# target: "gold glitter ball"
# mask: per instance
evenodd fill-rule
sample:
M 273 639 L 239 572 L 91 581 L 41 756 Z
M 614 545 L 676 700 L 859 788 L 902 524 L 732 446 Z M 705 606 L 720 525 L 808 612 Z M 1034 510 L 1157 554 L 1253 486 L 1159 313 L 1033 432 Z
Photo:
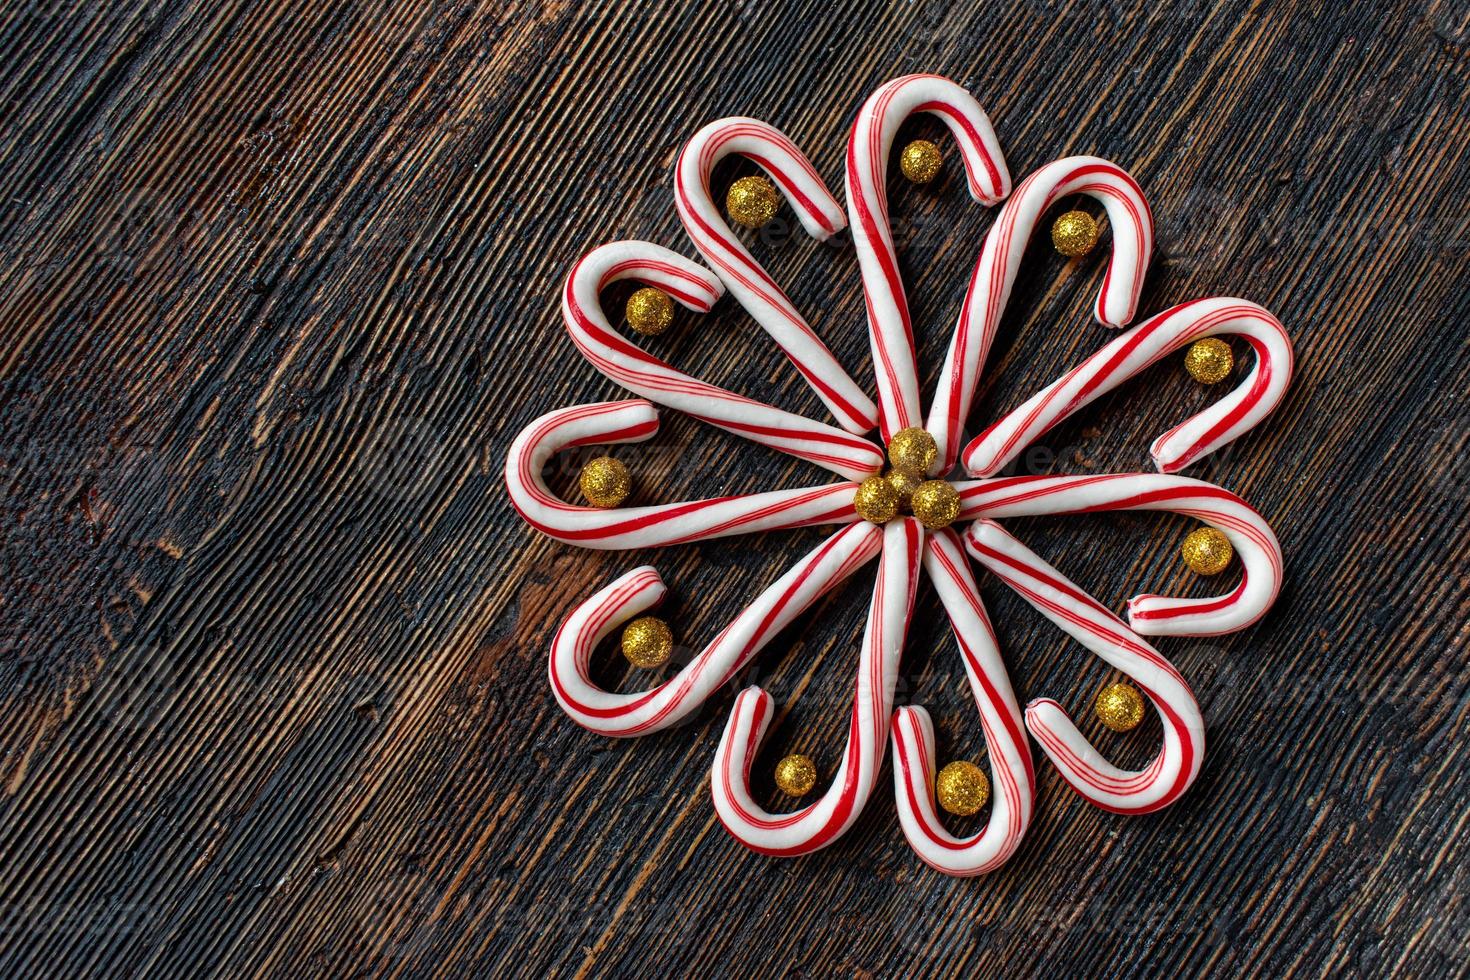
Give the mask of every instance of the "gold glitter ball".
M 906 510 L 911 507 L 912 492 L 919 486 L 921 481 L 913 475 L 894 469 L 884 475 L 884 479 L 888 481 L 898 493 L 898 505 L 900 509 Z
M 815 785 L 817 777 L 817 771 L 814 764 L 807 756 L 792 753 L 778 762 L 775 769 L 775 781 L 779 789 L 788 795 L 799 797 L 809 793 Z
M 919 139 L 911 142 L 902 151 L 900 159 L 900 167 L 903 174 L 908 180 L 916 184 L 927 184 L 934 180 L 942 166 L 942 156 L 937 146 L 928 140 Z
M 639 334 L 646 336 L 655 336 L 663 333 L 672 323 L 674 311 L 673 301 L 668 294 L 654 287 L 643 287 L 634 292 L 628 299 L 625 310 L 626 319 L 630 327 Z
M 1073 258 L 1085 255 L 1093 249 L 1099 239 L 1099 227 L 1094 218 L 1086 212 L 1077 210 L 1064 213 L 1058 217 L 1052 226 L 1051 235 L 1054 247 L 1062 255 Z
M 860 517 L 876 524 L 883 524 L 895 517 L 898 511 L 899 497 L 898 491 L 885 477 L 875 475 L 864 480 L 856 490 L 853 501 L 854 508 Z
M 935 782 L 936 796 L 941 807 L 949 813 L 960 816 L 972 816 L 984 807 L 989 800 L 990 788 L 988 777 L 979 767 L 969 761 L 955 761 L 946 765 L 938 774 Z
M 947 527 L 956 519 L 960 510 L 960 496 L 953 486 L 943 480 L 930 480 L 922 483 L 913 491 L 910 504 L 913 513 L 927 528 L 936 529 Z
M 1104 687 L 1097 695 L 1094 706 L 1095 713 L 1101 722 L 1108 728 L 1116 732 L 1127 732 L 1137 727 L 1142 721 L 1144 714 L 1144 698 L 1138 689 L 1127 683 L 1117 682 Z
M 582 469 L 579 480 L 580 489 L 585 498 L 594 506 L 602 508 L 613 508 L 619 506 L 629 495 L 631 488 L 631 479 L 627 466 L 612 457 L 599 457 L 588 462 Z
M 1208 337 L 1192 343 L 1185 354 L 1185 367 L 1193 379 L 1204 384 L 1215 384 L 1227 378 L 1233 369 L 1234 362 L 1232 349 L 1227 342 L 1215 337 Z
M 672 633 L 667 624 L 657 617 L 643 616 L 632 621 L 624 629 L 621 639 L 621 649 L 627 660 L 638 668 L 651 668 L 660 666 L 668 660 L 672 651 Z
M 918 477 L 923 477 L 934 463 L 937 458 L 937 446 L 933 436 L 922 428 L 910 427 L 899 431 L 892 436 L 887 447 L 889 459 L 894 469 Z
M 746 176 L 735 181 L 728 190 L 726 205 L 730 217 L 738 223 L 751 228 L 760 228 L 774 218 L 780 205 L 780 197 L 773 183 L 764 176 Z
M 1202 527 L 1190 533 L 1185 539 L 1181 548 L 1181 556 L 1190 569 L 1202 576 L 1212 576 L 1224 571 L 1233 558 L 1233 549 L 1227 536 L 1215 527 Z

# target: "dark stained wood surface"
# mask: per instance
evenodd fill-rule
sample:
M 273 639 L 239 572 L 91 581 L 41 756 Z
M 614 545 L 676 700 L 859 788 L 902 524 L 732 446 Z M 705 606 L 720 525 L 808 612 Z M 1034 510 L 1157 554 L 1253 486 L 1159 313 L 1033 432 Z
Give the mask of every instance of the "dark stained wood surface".
M 0 11 L 0 392 L 4 573 L 0 596 L 0 975 L 782 975 L 1463 975 L 1470 927 L 1467 863 L 1467 540 L 1470 11 L 1461 0 L 1369 4 L 1043 0 L 1009 3 L 712 4 L 83 2 L 22 2 Z M 1239 294 L 1273 309 L 1295 337 L 1299 375 L 1269 424 L 1192 473 L 1244 495 L 1271 520 L 1285 548 L 1290 583 L 1265 622 L 1234 637 L 1158 643 L 1193 682 L 1211 728 L 1206 768 L 1187 798 L 1161 815 L 1128 821 L 1082 804 L 1039 756 L 1039 813 L 1019 854 L 983 880 L 950 880 L 923 867 L 901 838 L 885 773 L 854 830 L 820 855 L 783 863 L 746 853 L 714 821 L 706 779 L 729 694 L 680 729 L 631 743 L 585 734 L 557 710 L 544 679 L 549 638 L 576 601 L 634 564 L 659 564 L 681 643 L 698 647 L 822 533 L 818 529 L 634 555 L 579 552 L 532 533 L 508 507 L 500 473 L 509 440 L 542 411 L 619 394 L 577 356 L 558 322 L 558 287 L 578 254 L 613 237 L 644 237 L 692 254 L 672 211 L 669 168 L 683 140 L 709 118 L 750 113 L 784 128 L 838 189 L 847 125 L 875 84 L 916 69 L 950 74 L 987 106 L 1017 178 L 1062 154 L 1099 153 L 1137 174 L 1160 222 L 1144 313 L 1207 294 Z M 1104 252 L 1071 266 L 1039 244 L 1029 251 L 971 424 L 983 424 L 1106 341 L 1088 314 Z M 869 575 L 801 619 L 746 676 L 776 692 L 784 710 L 758 769 L 799 748 L 830 768 L 840 744 Z M 1116 610 L 1135 591 L 1201 591 L 1174 558 L 1186 523 L 1152 515 L 1012 521 L 1012 529 Z M 971 204 L 951 172 L 937 189 L 891 188 L 929 385 L 990 214 Z M 1140 469 L 1151 436 L 1209 398 L 1170 360 L 1061 427 L 1025 465 L 1036 473 Z M 812 483 L 821 473 L 667 414 L 656 442 L 625 454 L 648 501 Z M 648 346 L 719 383 L 818 416 L 821 406 L 730 300 Z M 754 247 L 859 379 L 870 373 L 852 250 L 777 229 Z M 982 581 L 1021 698 L 1050 693 L 1079 712 L 1109 673 L 992 580 Z M 931 708 L 944 757 L 981 755 L 984 745 L 935 596 L 922 589 L 899 697 Z M 1103 742 L 1125 763 L 1146 760 L 1159 736 L 1155 723 Z M 608 651 L 596 667 L 605 684 L 625 681 Z

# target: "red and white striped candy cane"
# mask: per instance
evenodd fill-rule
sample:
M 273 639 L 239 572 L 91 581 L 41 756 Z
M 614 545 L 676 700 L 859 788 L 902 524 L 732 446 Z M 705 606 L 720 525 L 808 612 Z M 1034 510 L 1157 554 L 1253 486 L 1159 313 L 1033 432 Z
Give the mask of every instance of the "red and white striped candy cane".
M 966 839 L 955 838 L 942 825 L 934 805 L 935 740 L 931 718 L 922 706 L 908 706 L 898 709 L 893 719 L 894 777 L 899 821 L 910 844 L 925 863 L 944 873 L 963 876 L 985 873 L 1003 865 L 1019 844 L 1029 824 L 1034 806 L 1034 770 L 1020 710 L 959 537 L 947 529 L 928 535 L 923 564 L 950 617 L 975 701 L 979 710 L 989 756 L 993 798 L 985 829 Z
M 633 693 L 610 693 L 593 684 L 587 669 L 592 650 L 613 629 L 656 605 L 665 596 L 665 586 L 656 569 L 646 565 L 626 574 L 579 606 L 561 627 L 553 643 L 549 666 L 552 688 L 559 703 L 576 722 L 593 731 L 616 738 L 643 735 L 676 725 L 731 679 L 776 635 L 815 601 L 878 553 L 882 538 L 881 528 L 863 521 L 849 525 L 827 539 L 757 597 L 705 649 L 672 678 L 650 690 Z
M 860 480 L 882 468 L 883 452 L 867 440 L 830 425 L 810 420 L 690 377 L 642 350 L 613 330 L 601 308 L 599 292 L 614 281 L 632 278 L 660 287 L 689 308 L 705 313 L 720 293 L 720 283 L 704 268 L 662 247 L 642 241 L 620 241 L 596 248 L 577 263 L 567 281 L 562 301 L 567 330 L 580 351 L 600 372 L 634 393 L 764 445 L 812 462 L 849 479 Z
M 775 340 L 843 428 L 853 433 L 865 433 L 876 425 L 877 407 L 817 336 L 780 287 L 732 231 L 711 197 L 710 178 L 717 163 L 731 153 L 747 157 L 763 169 L 785 196 L 807 233 L 823 242 L 845 226 L 843 211 L 805 155 L 779 129 L 749 117 L 730 117 L 710 123 L 696 133 L 681 152 L 676 168 L 676 206 L 682 222 L 695 246 L 743 308 Z
M 1107 609 L 989 519 L 974 522 L 966 533 L 966 547 L 975 557 L 1049 619 L 1110 665 L 1127 675 L 1147 694 L 1163 721 L 1163 746 L 1153 762 L 1140 771 L 1125 771 L 1113 765 L 1084 737 L 1058 702 L 1044 698 L 1033 700 L 1026 710 L 1026 725 L 1070 785 L 1093 804 L 1117 814 L 1144 814 L 1169 806 L 1186 791 L 1199 773 L 1205 748 L 1204 721 L 1190 688 L 1178 671 L 1159 653 Z
M 546 486 L 541 473 L 552 455 L 568 447 L 639 442 L 651 438 L 658 430 L 658 414 L 648 401 L 631 400 L 569 407 L 546 414 L 530 424 L 516 437 L 507 456 L 505 475 L 512 504 L 530 525 L 558 540 L 591 549 L 609 550 L 667 546 L 717 537 L 818 524 L 841 524 L 858 520 L 853 508 L 854 482 L 651 506 L 605 509 L 572 505 L 555 496 Z
M 902 76 L 883 85 L 861 106 L 851 132 L 846 161 L 846 188 L 852 231 L 864 287 L 870 337 L 879 396 L 881 433 L 885 443 L 900 429 L 922 425 L 922 416 L 913 332 L 890 225 L 886 186 L 888 156 L 900 124 L 918 111 L 934 114 L 944 121 L 952 132 L 967 174 L 970 195 L 985 206 L 996 203 L 1010 193 L 1010 177 L 996 136 L 986 113 L 970 94 L 950 80 L 930 74 Z
M 746 689 L 738 696 L 718 748 L 712 774 L 712 793 L 719 819 L 731 834 L 751 849 L 773 856 L 796 856 L 812 852 L 833 842 L 852 825 L 871 794 L 886 750 L 897 672 L 919 575 L 923 527 L 914 518 L 899 518 L 883 528 L 883 548 L 861 652 L 847 746 L 832 784 L 820 800 L 796 812 L 772 815 L 753 802 L 749 789 L 749 772 L 775 712 L 771 696 L 756 685 Z
M 1258 424 L 1283 398 L 1292 373 L 1293 358 L 1290 340 L 1281 324 L 1263 307 L 1245 300 L 1221 297 L 1184 303 L 1158 315 L 1122 335 L 991 426 L 968 445 L 961 456 L 966 470 L 975 476 L 989 476 L 1000 471 L 1025 448 L 1071 414 L 1177 350 L 1205 336 L 1232 334 L 1244 337 L 1257 355 L 1248 376 L 1232 391 L 1205 410 L 1159 436 L 1150 451 L 1161 473 L 1174 473 L 1231 442 Z
M 1204 598 L 1176 598 L 1147 594 L 1134 597 L 1128 603 L 1128 622 L 1136 632 L 1146 635 L 1206 636 L 1238 631 L 1257 621 L 1270 608 L 1279 593 L 1285 573 L 1279 541 L 1261 515 L 1238 496 L 1210 483 L 1185 477 L 1151 474 L 1105 474 L 1101 475 L 1020 477 L 955 483 L 961 497 L 960 521 L 982 518 L 1103 512 L 1118 510 L 1158 510 L 1188 515 L 1223 531 L 1241 560 L 1243 570 L 1239 584 L 1229 594 Z
M 927 428 L 939 446 L 943 469 L 953 466 L 976 387 L 1016 278 L 1025 247 L 1049 207 L 1066 195 L 1083 194 L 1102 202 L 1107 212 L 1112 236 L 1112 255 L 1095 308 L 1098 322 L 1119 328 L 1133 319 L 1152 247 L 1153 223 L 1149 207 L 1135 179 L 1115 164 L 1095 157 L 1083 156 L 1061 159 L 1040 168 L 1019 185 L 988 234 L 975 267 L 939 381 Z

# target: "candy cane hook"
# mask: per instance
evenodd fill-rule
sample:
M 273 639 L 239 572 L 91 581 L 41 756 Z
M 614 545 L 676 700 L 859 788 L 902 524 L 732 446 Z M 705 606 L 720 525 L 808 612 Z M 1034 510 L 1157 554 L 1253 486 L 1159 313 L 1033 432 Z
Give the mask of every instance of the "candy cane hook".
M 1200 770 L 1205 747 L 1204 721 L 1190 688 L 1178 671 L 1157 651 L 1108 610 L 989 519 L 972 524 L 966 535 L 966 547 L 974 556 L 1049 619 L 1114 668 L 1129 676 L 1151 700 L 1163 721 L 1163 746 L 1153 762 L 1140 771 L 1125 771 L 1113 765 L 1084 737 L 1058 702 L 1044 698 L 1033 700 L 1026 710 L 1026 725 L 1069 784 L 1082 796 L 1103 809 L 1122 814 L 1144 814 L 1170 805 L 1189 788 Z
M 889 81 L 874 92 L 859 110 L 848 144 L 845 179 L 852 231 L 864 287 L 869 330 L 879 394 L 881 433 L 885 443 L 899 430 L 921 424 L 922 415 L 912 326 L 890 226 L 886 187 L 888 157 L 900 123 L 917 111 L 935 114 L 948 125 L 961 155 L 971 196 L 988 207 L 1010 193 L 1010 177 L 989 117 L 970 94 L 950 80 L 934 75 L 909 75 Z
M 773 698 L 756 685 L 739 694 L 718 748 L 712 774 L 712 794 L 720 822 L 747 847 L 772 856 L 800 856 L 830 844 L 853 824 L 872 792 L 886 749 L 897 672 L 919 574 L 923 529 L 913 517 L 888 522 L 883 531 L 883 550 L 862 646 L 846 750 L 833 782 L 821 799 L 794 813 L 773 816 L 753 801 L 749 788 L 749 772 L 775 712 Z
M 1222 530 L 1240 558 L 1243 570 L 1239 584 L 1228 594 L 1204 598 L 1177 598 L 1145 594 L 1133 597 L 1128 604 L 1129 625 L 1139 634 L 1201 636 L 1235 632 L 1256 622 L 1272 606 L 1283 584 L 1284 566 L 1279 542 L 1265 519 L 1240 497 L 1211 483 L 1184 477 L 1149 474 L 1105 474 L 1101 475 L 1020 477 L 955 483 L 961 498 L 960 522 L 983 517 L 998 518 L 1134 510 L 1165 511 L 1189 516 Z
M 927 537 L 923 565 L 950 617 L 981 720 L 989 756 L 993 800 L 986 828 L 965 840 L 951 835 L 940 821 L 934 803 L 935 742 L 932 721 L 923 706 L 900 707 L 893 719 L 894 779 L 900 823 L 911 846 L 925 863 L 944 873 L 968 877 L 994 870 L 1007 860 L 1019 844 L 1029 824 L 1034 806 L 1034 771 L 1020 711 L 992 629 L 958 536 L 948 528 Z
M 587 666 L 595 646 L 613 629 L 660 603 L 667 589 L 655 568 L 645 565 L 621 577 L 579 606 L 561 627 L 553 643 L 549 671 L 553 692 L 569 717 L 590 730 L 612 737 L 630 737 L 658 731 L 679 723 L 748 664 L 767 643 L 815 601 L 878 553 L 883 533 L 877 526 L 864 522 L 852 524 L 831 536 L 757 597 L 719 636 L 672 678 L 650 690 L 633 693 L 612 693 L 593 685 Z
M 969 444 L 962 455 L 966 470 L 975 476 L 990 476 L 999 471 L 1025 448 L 1071 414 L 1177 350 L 1207 336 L 1235 334 L 1245 338 L 1257 355 L 1247 377 L 1232 391 L 1209 407 L 1159 436 L 1150 452 L 1160 472 L 1173 473 L 1212 453 L 1247 432 L 1273 411 L 1284 397 L 1293 369 L 1292 343 L 1281 324 L 1263 307 L 1245 300 L 1221 297 L 1184 303 L 1154 317 L 1117 338 L 997 422 Z
M 1121 327 L 1134 317 L 1152 247 L 1153 223 L 1149 207 L 1135 179 L 1115 164 L 1095 157 L 1081 156 L 1058 160 L 1037 170 L 1017 188 L 988 234 L 975 267 L 942 372 L 927 427 L 936 440 L 944 469 L 953 466 L 977 383 L 1016 278 L 1026 245 L 1047 209 L 1064 196 L 1083 193 L 1104 204 L 1112 231 L 1112 253 L 1096 305 L 1096 318 L 1106 326 Z
M 641 442 L 653 437 L 659 425 L 656 409 L 644 400 L 631 400 L 570 407 L 548 413 L 532 422 L 517 437 L 507 454 L 505 477 L 512 504 L 529 524 L 557 540 L 592 549 L 610 550 L 668 546 L 717 537 L 818 524 L 842 524 L 858 520 L 851 503 L 856 484 L 848 483 L 649 506 L 606 509 L 573 505 L 559 498 L 548 489 L 541 474 L 553 454 L 570 447 Z
M 785 196 L 807 233 L 823 242 L 845 226 L 844 214 L 805 155 L 779 129 L 748 117 L 730 117 L 710 123 L 696 133 L 681 152 L 676 168 L 676 209 L 691 240 L 734 297 L 780 347 L 844 429 L 859 435 L 874 428 L 878 409 L 834 357 L 779 286 L 733 232 L 711 198 L 710 179 L 716 164 L 731 153 L 747 157 L 763 169 Z
M 705 313 L 720 294 L 720 283 L 707 270 L 667 249 L 644 241 L 621 241 L 599 247 L 582 258 L 569 275 L 563 297 L 563 315 L 572 341 L 596 369 L 628 390 L 743 437 L 809 461 L 849 479 L 860 480 L 882 467 L 883 453 L 869 441 L 835 427 L 790 413 L 690 377 L 631 343 L 614 331 L 601 308 L 599 292 L 614 281 L 632 278 L 660 287 L 688 307 Z

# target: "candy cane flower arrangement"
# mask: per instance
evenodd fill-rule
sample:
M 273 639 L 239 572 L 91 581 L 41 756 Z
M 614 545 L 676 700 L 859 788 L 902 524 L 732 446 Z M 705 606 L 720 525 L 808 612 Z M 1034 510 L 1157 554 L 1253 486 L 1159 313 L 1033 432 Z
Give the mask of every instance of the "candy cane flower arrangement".
M 824 791 L 792 813 L 769 813 L 751 795 L 750 775 L 776 710 L 771 695 L 754 685 L 737 694 L 714 759 L 710 788 L 720 821 L 741 844 L 773 856 L 800 856 L 833 843 L 853 825 L 875 788 L 890 743 L 897 810 L 905 836 L 922 861 L 947 874 L 971 875 L 993 870 L 1014 854 L 1032 817 L 1037 784 L 1028 734 L 1077 793 L 1104 810 L 1137 815 L 1165 808 L 1187 791 L 1203 763 L 1205 723 L 1187 680 L 1145 637 L 1216 635 L 1246 628 L 1267 612 L 1282 586 L 1282 555 L 1273 531 L 1244 500 L 1220 487 L 1176 474 L 1255 427 L 1282 400 L 1292 372 L 1292 348 L 1284 329 L 1267 310 L 1244 299 L 1210 298 L 1180 304 L 1131 327 L 1153 244 L 1153 215 L 1136 181 L 1118 165 L 1095 157 L 1072 157 L 1044 165 L 1014 188 L 990 120 L 969 92 L 935 75 L 911 75 L 884 84 L 863 104 L 852 128 L 845 163 L 845 211 L 799 147 L 772 125 L 742 116 L 718 120 L 695 132 L 674 166 L 675 200 L 682 223 L 704 265 L 650 242 L 620 241 L 596 248 L 573 266 L 561 298 L 570 339 L 594 367 L 638 398 L 558 409 L 535 420 L 513 441 L 504 469 L 512 503 L 530 525 L 558 540 L 594 549 L 648 548 L 815 524 L 835 531 L 766 588 L 676 674 L 648 690 L 612 693 L 590 679 L 591 652 L 616 629 L 634 666 L 659 666 L 669 657 L 673 632 L 651 612 L 667 590 L 656 568 L 635 567 L 575 607 L 554 636 L 548 669 L 553 695 L 577 724 L 610 737 L 632 737 L 672 727 L 731 682 L 778 632 L 867 563 L 878 562 L 854 686 L 847 743 Z M 962 445 L 975 389 L 1017 275 L 1022 252 L 1055 204 L 1077 194 L 1102 204 L 1111 234 L 1111 255 L 1094 311 L 1100 324 L 1122 332 L 1043 390 Z M 1002 205 L 977 258 L 928 415 L 922 411 L 913 329 L 888 215 L 888 162 L 901 123 L 920 112 L 944 122 L 976 202 Z M 541 476 L 551 456 L 568 448 L 643 442 L 658 432 L 658 404 L 831 471 L 836 482 L 748 495 L 624 507 L 632 480 L 623 462 L 594 458 L 580 475 L 585 504 L 564 501 Z M 1240 580 L 1231 590 L 1206 599 L 1141 595 L 1129 601 L 1126 622 L 1030 550 L 1000 523 L 1013 516 L 1093 513 L 1114 510 L 1169 510 L 1200 522 L 1184 543 L 1184 560 L 1199 574 L 1216 574 L 1239 560 Z M 1039 477 L 998 475 L 1026 446 L 1088 403 L 1179 350 L 1195 379 L 1216 384 L 1235 372 L 1229 335 L 1251 347 L 1254 361 L 1234 390 L 1158 437 L 1150 450 L 1159 472 Z M 1163 742 L 1153 761 L 1135 772 L 1111 764 L 1056 700 L 1038 696 L 1022 713 L 975 582 L 977 563 L 1126 678 L 1099 693 L 1095 713 L 1109 729 L 1129 730 L 1151 704 L 1162 721 Z M 806 418 L 692 377 L 645 351 L 614 328 L 600 303 L 600 292 L 619 279 L 640 282 L 625 311 L 630 329 L 646 336 L 669 327 L 675 304 L 704 315 L 727 291 L 777 344 L 831 415 L 831 422 Z M 850 225 L 866 302 L 876 400 L 854 381 L 726 220 L 759 227 L 785 200 L 809 235 L 823 240 Z M 895 706 L 895 685 L 920 575 L 927 573 L 951 622 L 987 746 L 989 773 L 962 759 L 938 769 L 933 722 L 923 706 Z M 1099 240 L 1095 218 L 1075 209 L 1051 223 L 1053 245 L 1067 256 L 1085 256 Z M 713 167 L 731 153 L 746 157 L 764 172 L 732 185 L 722 214 L 710 190 Z M 812 794 L 820 775 L 813 761 L 793 754 L 776 765 L 776 783 L 792 797 Z M 899 162 L 907 179 L 927 183 L 943 165 L 940 147 L 920 139 L 903 148 Z M 939 813 L 977 814 L 988 805 L 982 828 L 966 838 L 949 833 Z M 967 479 L 947 479 L 958 463 Z

